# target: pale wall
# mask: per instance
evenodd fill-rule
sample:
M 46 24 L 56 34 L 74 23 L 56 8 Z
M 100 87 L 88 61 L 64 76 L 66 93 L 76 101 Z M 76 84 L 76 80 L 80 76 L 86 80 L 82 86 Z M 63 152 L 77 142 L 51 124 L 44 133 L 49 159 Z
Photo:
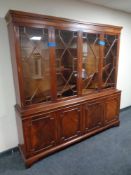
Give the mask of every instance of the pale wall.
M 51 15 L 85 21 L 90 22 L 109 24 L 114 25 L 123 26 L 121 38 L 120 53 L 119 69 L 118 76 L 118 89 L 121 89 L 122 91 L 121 108 L 123 108 L 131 105 L 131 81 L 130 77 L 131 63 L 130 53 L 131 49 L 131 15 L 121 12 L 89 4 L 80 2 L 75 2 L 66 0 L 66 2 L 62 0 L 24 0 L 20 1 L 16 0 L 0 0 L 0 60 L 0 152 L 13 147 L 17 146 L 18 142 L 16 125 L 14 109 L 13 107 L 15 103 L 15 99 L 13 81 L 11 65 L 8 38 L 6 24 L 3 18 L 8 10 L 9 9 L 19 10 L 44 14 Z

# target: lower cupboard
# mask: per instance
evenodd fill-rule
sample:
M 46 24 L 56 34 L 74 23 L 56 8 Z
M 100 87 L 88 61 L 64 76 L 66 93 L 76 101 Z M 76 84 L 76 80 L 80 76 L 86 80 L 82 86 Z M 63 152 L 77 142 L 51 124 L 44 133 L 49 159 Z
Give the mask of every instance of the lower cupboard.
M 27 166 L 31 166 L 35 162 L 41 158 L 46 156 L 56 151 L 81 140 L 97 133 L 105 129 L 110 127 L 119 125 L 119 119 L 120 97 L 120 90 L 114 93 L 106 96 L 101 96 L 97 98 L 93 98 L 81 101 L 75 104 L 73 104 L 62 106 L 38 113 L 25 116 L 20 114 L 17 110 L 18 114 L 17 120 L 19 128 L 19 146 L 26 164 Z

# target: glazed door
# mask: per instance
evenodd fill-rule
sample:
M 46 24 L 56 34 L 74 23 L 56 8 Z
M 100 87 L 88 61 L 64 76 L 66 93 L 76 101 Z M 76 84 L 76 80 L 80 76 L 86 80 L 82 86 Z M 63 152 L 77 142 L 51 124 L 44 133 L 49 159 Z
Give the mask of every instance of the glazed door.
M 94 102 L 88 102 L 83 105 L 84 122 L 84 128 L 85 132 L 87 132 L 98 129 L 99 128 L 103 125 L 104 113 L 104 107 L 102 102 L 92 101 Z
M 68 141 L 77 137 L 81 134 L 82 128 L 82 113 L 81 106 L 74 106 L 69 108 L 63 109 L 63 110 L 59 112 L 59 132 L 60 142 L 64 142 Z
M 118 39 L 119 39 L 117 35 L 113 35 L 105 34 L 104 37 L 103 46 L 104 44 L 103 55 L 103 59 L 102 76 L 102 88 L 105 88 L 116 87 L 116 80 L 117 74 L 116 76 L 117 69 L 117 65 L 118 49 Z
M 49 35 L 51 31 L 46 28 L 40 28 L 20 26 L 20 27 L 16 28 L 18 29 L 18 33 L 19 47 L 20 48 L 19 53 L 19 58 L 18 62 L 20 63 L 19 68 L 19 76 L 21 79 L 21 83 L 20 81 L 21 86 L 20 88 L 21 92 L 21 96 L 22 96 L 24 105 L 30 105 L 39 103 L 44 102 L 48 102 L 52 100 L 51 91 L 52 91 L 51 83 L 51 79 L 50 58 L 50 54 L 49 43 L 50 39 Z
M 82 54 L 82 68 L 81 72 L 82 84 L 82 93 L 83 95 L 87 94 L 92 93 L 98 89 L 99 83 L 99 68 L 100 56 L 99 41 L 100 35 L 96 33 L 85 33 L 85 31 L 82 35 Z
M 55 57 L 56 65 L 56 74 L 57 80 L 56 78 L 57 94 L 57 98 L 59 99 L 67 97 L 71 97 L 77 95 L 77 78 L 78 72 L 77 68 L 78 60 L 77 50 L 78 40 L 78 33 L 74 31 L 56 29 L 55 31 L 56 53 L 56 59 Z

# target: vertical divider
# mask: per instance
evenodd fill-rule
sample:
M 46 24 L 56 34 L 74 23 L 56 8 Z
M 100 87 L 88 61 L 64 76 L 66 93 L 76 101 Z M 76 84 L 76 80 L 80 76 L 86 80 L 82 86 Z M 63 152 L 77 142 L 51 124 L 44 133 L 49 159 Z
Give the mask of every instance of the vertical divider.
M 103 74 L 103 65 L 104 61 L 103 63 L 104 59 L 104 48 L 105 50 L 104 41 L 104 34 L 100 34 L 99 40 L 100 38 L 99 42 L 100 46 L 99 47 L 99 58 L 98 73 L 98 89 L 101 90 L 102 89 L 103 81 L 102 79 L 104 78 L 102 78 Z M 103 44 L 100 44 L 101 43 Z
M 17 67 L 17 71 L 18 72 L 14 72 L 15 74 L 14 78 L 15 77 L 18 76 L 18 80 L 15 80 L 19 82 L 17 86 L 19 86 L 19 90 L 17 90 L 17 96 L 19 93 L 20 97 L 21 105 L 22 107 L 26 105 L 25 99 L 24 86 L 23 72 L 22 63 L 21 57 L 20 44 L 20 39 L 19 26 L 17 25 L 13 26 L 12 25 L 11 31 L 12 33 L 10 34 L 12 38 L 12 42 L 15 42 L 9 47 L 14 47 L 15 49 L 15 53 L 11 53 L 16 55 L 11 56 L 13 57 L 12 58 L 13 60 L 16 56 L 16 62 L 14 59 L 14 63 L 16 64 L 15 66 Z M 14 68 L 14 71 L 16 70 L 16 68 Z M 13 50 L 12 48 L 11 50 Z M 19 91 L 21 92 L 18 92 Z
M 116 66 L 115 71 L 115 89 L 117 84 L 117 80 L 118 68 L 119 56 L 120 42 L 120 33 L 118 36 L 117 49 L 116 61 L 116 65 L 115 68 Z
M 56 101 L 57 97 L 57 94 L 56 81 L 57 83 L 56 78 L 56 73 L 55 58 L 55 29 L 53 27 L 49 27 L 48 30 L 48 45 L 49 49 L 50 61 L 50 74 L 51 78 L 50 76 L 51 86 L 51 93 L 52 101 Z
M 78 73 L 77 82 L 78 96 L 82 95 L 82 55 L 83 43 L 83 39 L 82 38 L 83 32 L 79 31 L 78 33 L 77 46 L 77 53 L 78 57 L 77 66 Z

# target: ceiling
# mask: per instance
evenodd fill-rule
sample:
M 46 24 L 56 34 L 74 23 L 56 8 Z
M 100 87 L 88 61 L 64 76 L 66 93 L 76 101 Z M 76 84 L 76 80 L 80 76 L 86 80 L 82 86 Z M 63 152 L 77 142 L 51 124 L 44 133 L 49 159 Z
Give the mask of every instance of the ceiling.
M 78 0 L 80 1 L 89 2 L 95 4 L 100 5 L 114 9 L 120 10 L 128 13 L 131 13 L 131 0 Z

